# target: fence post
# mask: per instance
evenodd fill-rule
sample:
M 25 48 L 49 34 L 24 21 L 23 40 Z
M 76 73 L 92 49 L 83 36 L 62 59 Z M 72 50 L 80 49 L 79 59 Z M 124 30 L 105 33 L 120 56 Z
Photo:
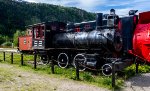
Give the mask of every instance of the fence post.
M 23 60 L 23 53 L 21 53 L 21 66 L 23 66 L 24 65 Z
M 115 88 L 115 62 L 116 61 L 112 62 L 112 88 Z
M 36 52 L 34 52 L 34 69 L 36 69 L 36 62 L 37 56 Z
M 52 55 L 51 57 L 51 69 L 53 75 L 54 73 L 54 60 Z
M 140 63 L 136 62 L 136 74 L 138 74 L 138 68 L 139 64 Z
M 3 52 L 3 59 L 5 62 L 5 52 Z
M 13 52 L 11 52 L 11 64 L 13 64 Z
M 79 79 L 79 65 L 78 60 L 75 60 L 76 68 L 76 77 L 78 81 Z

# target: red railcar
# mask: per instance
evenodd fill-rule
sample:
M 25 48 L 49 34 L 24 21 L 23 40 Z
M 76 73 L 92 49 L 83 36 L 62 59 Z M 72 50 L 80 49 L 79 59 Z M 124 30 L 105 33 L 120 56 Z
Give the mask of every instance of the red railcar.
M 20 37 L 19 38 L 19 50 L 23 52 L 27 51 L 26 52 L 32 51 L 32 36 L 22 36 Z
M 18 39 L 18 45 L 19 51 L 24 52 L 32 52 L 33 51 L 32 48 L 32 29 L 30 28 L 28 28 L 25 36 L 20 36 Z

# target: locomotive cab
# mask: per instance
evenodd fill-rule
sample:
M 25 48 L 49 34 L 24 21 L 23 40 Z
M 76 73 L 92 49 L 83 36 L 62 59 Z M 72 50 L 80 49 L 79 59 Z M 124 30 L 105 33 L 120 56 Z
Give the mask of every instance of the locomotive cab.
M 45 28 L 44 24 L 39 24 L 35 25 L 31 28 L 33 28 L 33 49 L 43 49 L 44 47 L 44 32 Z
M 59 32 L 63 32 L 65 30 L 66 24 L 61 22 L 53 21 L 55 22 L 47 22 L 36 24 L 32 26 L 33 36 L 33 49 L 42 49 L 51 48 L 52 46 L 52 42 L 51 42 L 53 38 L 54 35 Z

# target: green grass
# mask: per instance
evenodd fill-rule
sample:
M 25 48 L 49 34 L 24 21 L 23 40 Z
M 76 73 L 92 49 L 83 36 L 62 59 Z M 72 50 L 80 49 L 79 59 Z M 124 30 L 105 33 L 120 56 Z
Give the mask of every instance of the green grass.
M 35 73 L 41 74 L 43 75 L 47 75 L 57 78 L 64 78 L 68 79 L 77 80 L 76 77 L 75 69 L 72 67 L 70 67 L 66 69 L 63 69 L 59 68 L 56 64 L 55 67 L 55 74 L 52 74 L 51 70 L 50 65 L 37 65 L 37 69 L 35 69 L 33 68 L 33 64 L 28 65 L 28 61 L 34 60 L 33 55 L 24 55 L 24 64 L 26 65 L 22 66 L 21 66 L 20 62 L 21 56 L 20 58 L 20 54 L 14 54 L 14 63 L 13 65 L 21 69 L 34 72 Z M 102 76 L 102 75 L 99 71 L 95 76 L 95 73 L 91 72 L 89 72 L 85 71 L 87 72 L 80 72 L 80 79 L 79 81 L 84 83 L 91 84 L 101 87 L 103 87 L 107 88 L 112 89 L 111 84 L 112 84 L 111 79 L 111 77 Z M 135 65 L 132 65 L 128 67 L 120 73 L 124 75 L 118 76 L 117 75 L 116 83 L 116 87 L 117 89 L 122 87 L 124 82 L 125 79 L 126 81 L 126 79 L 135 75 L 136 75 L 135 72 Z M 150 72 L 150 66 L 144 65 L 140 65 L 139 68 L 139 72 L 141 73 Z M 4 62 L 3 59 L 3 53 L 0 53 L 0 57 L 1 63 L 5 63 L 9 63 L 10 65 L 10 53 L 6 53 L 6 61 Z M 39 58 L 38 56 L 38 60 L 39 62 Z

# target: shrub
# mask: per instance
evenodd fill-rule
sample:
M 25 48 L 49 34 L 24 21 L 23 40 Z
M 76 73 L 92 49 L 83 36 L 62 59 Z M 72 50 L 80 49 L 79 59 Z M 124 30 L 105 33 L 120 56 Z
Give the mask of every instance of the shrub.
M 0 45 L 5 42 L 5 38 L 4 37 L 0 35 Z
M 12 43 L 10 42 L 5 42 L 1 45 L 4 47 L 11 47 L 12 45 Z
M 136 72 L 135 73 L 136 65 L 134 64 L 124 69 L 124 71 L 126 78 L 128 78 L 134 76 L 135 76 Z M 139 65 L 138 69 L 139 73 L 145 73 L 150 72 L 150 66 L 148 65 Z

